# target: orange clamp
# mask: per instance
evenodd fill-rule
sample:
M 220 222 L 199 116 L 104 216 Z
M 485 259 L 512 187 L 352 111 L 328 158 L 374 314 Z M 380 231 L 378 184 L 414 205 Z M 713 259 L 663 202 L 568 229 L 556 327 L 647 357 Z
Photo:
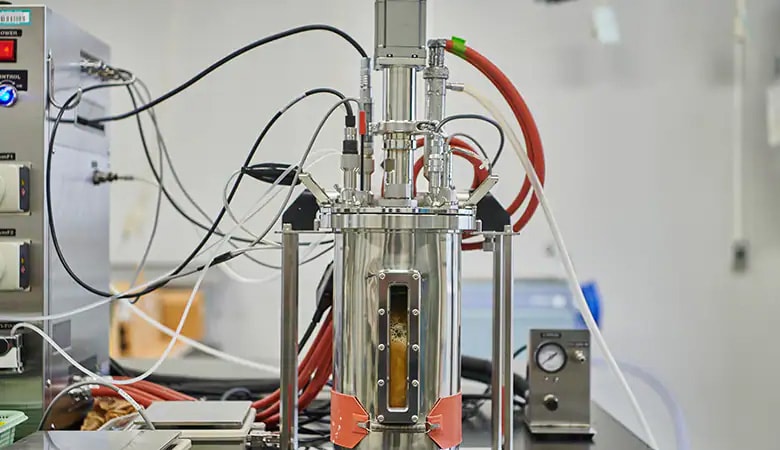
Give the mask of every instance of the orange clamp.
M 437 445 L 441 449 L 449 448 L 457 446 L 462 443 L 462 394 L 459 393 L 453 396 L 440 398 L 433 407 L 427 417 L 427 422 L 431 425 L 431 429 L 428 435 Z
M 368 434 L 369 430 L 364 426 L 369 420 L 369 415 L 356 397 L 331 391 L 331 440 L 334 444 L 342 447 L 351 449 L 358 445 Z

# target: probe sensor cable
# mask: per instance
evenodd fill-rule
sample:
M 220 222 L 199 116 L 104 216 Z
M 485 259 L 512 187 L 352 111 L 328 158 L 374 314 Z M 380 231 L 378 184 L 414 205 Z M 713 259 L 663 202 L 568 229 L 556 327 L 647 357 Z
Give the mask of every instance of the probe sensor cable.
M 367 58 L 368 56 L 366 52 L 358 42 L 344 31 L 332 26 L 321 24 L 312 24 L 289 29 L 258 40 L 238 49 L 219 60 L 197 74 L 189 80 L 174 89 L 142 106 L 122 114 L 97 118 L 90 120 L 91 123 L 95 123 L 115 121 L 125 119 L 145 111 L 158 105 L 187 89 L 208 75 L 227 63 L 240 56 L 254 49 L 281 39 L 306 32 L 313 31 L 324 31 L 336 34 L 344 39 L 355 48 L 362 58 Z

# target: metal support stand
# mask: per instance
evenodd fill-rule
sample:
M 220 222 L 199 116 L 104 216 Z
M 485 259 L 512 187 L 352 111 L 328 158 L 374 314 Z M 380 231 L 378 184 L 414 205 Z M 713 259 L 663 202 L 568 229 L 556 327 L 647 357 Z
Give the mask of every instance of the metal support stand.
M 492 323 L 493 327 L 492 346 L 492 377 L 491 390 L 492 394 L 491 411 L 491 432 L 492 450 L 501 450 L 503 437 L 501 419 L 502 412 L 501 403 L 502 372 L 501 368 L 502 352 L 503 304 L 502 300 L 503 266 L 503 246 L 500 237 L 495 236 L 492 243 L 493 247 L 493 310 Z
M 513 430 L 514 392 L 513 388 L 514 374 L 512 366 L 512 336 L 513 287 L 512 256 L 512 232 L 511 227 L 505 227 L 505 234 L 495 236 L 492 243 L 493 257 L 493 330 L 492 353 L 492 423 L 491 434 L 493 450 L 512 450 L 513 442 Z
M 280 392 L 281 396 L 280 417 L 281 450 L 298 450 L 297 438 L 298 422 L 298 385 L 297 381 L 298 351 L 298 301 L 299 237 L 297 233 L 293 232 L 291 224 L 284 224 L 282 238 L 282 298 L 281 321 L 281 375 Z
M 513 446 L 514 400 L 513 343 L 513 283 L 512 246 L 512 231 L 511 226 L 506 226 L 505 233 L 500 239 L 501 254 L 503 265 L 502 273 L 503 279 L 501 284 L 502 292 L 503 314 L 504 319 L 502 328 L 503 340 L 502 368 L 503 376 L 503 418 L 504 450 L 512 450 Z

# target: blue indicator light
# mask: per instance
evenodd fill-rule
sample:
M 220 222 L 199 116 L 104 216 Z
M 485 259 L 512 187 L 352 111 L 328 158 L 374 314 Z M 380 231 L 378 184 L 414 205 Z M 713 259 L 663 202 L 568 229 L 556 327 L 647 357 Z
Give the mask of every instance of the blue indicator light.
M 18 95 L 14 86 L 4 85 L 0 87 L 0 107 L 8 107 L 12 106 L 16 102 Z

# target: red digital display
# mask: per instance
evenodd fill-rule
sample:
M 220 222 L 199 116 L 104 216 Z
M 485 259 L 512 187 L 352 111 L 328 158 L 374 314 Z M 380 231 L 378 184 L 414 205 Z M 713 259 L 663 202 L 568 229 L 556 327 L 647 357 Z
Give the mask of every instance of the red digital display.
M 0 62 L 16 62 L 16 40 L 0 40 Z

